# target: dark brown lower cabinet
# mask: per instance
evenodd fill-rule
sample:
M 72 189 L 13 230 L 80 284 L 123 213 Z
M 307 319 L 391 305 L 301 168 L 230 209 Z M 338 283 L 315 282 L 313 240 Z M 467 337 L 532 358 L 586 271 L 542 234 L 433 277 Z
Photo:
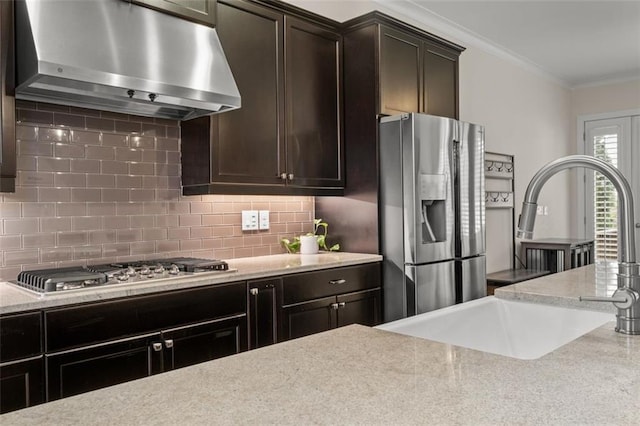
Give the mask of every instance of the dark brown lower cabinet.
M 336 297 L 328 297 L 290 306 L 283 307 L 282 312 L 283 321 L 282 326 L 284 340 L 296 338 L 329 330 L 336 327 L 337 323 L 336 312 L 332 307 L 335 303 Z
M 174 291 L 50 309 L 44 312 L 45 337 L 45 352 L 47 375 L 47 400 L 54 400 L 206 361 L 247 350 L 247 282 L 241 281 Z
M 159 333 L 92 346 L 88 348 L 81 348 L 46 356 L 48 376 L 48 400 L 54 400 L 148 376 L 155 374 L 238 353 L 246 349 L 246 319 L 244 314 L 231 318 L 210 321 L 163 331 Z
M 162 332 L 162 339 L 164 355 L 164 371 L 175 369 L 235 354 L 247 350 L 246 315 L 239 315 L 233 318 L 211 321 L 190 326 L 182 327 Z
M 43 403 L 45 399 L 44 390 L 44 374 L 43 357 L 40 356 L 35 358 L 6 364 L 0 366 L 0 414 L 24 408 L 38 404 Z
M 337 327 L 353 324 L 360 324 L 370 326 L 374 326 L 380 324 L 381 320 L 381 289 L 370 290 L 337 296 L 338 309 L 337 310 Z
M 102 344 L 88 348 L 81 348 L 53 355 L 46 355 L 46 361 L 48 374 L 47 399 L 50 401 L 148 376 L 162 371 L 162 345 L 159 332 L 154 335 Z
M 282 340 L 292 339 L 356 323 L 369 326 L 380 324 L 381 311 L 380 288 L 324 298 L 282 307 Z
M 380 263 L 370 263 L 287 275 L 271 278 L 220 284 L 183 290 L 47 309 L 42 311 L 0 316 L 0 413 L 70 396 L 239 353 L 244 351 L 354 323 L 372 326 L 380 323 L 381 316 Z
M 277 343 L 277 289 L 281 284 L 282 280 L 278 278 L 264 280 L 252 281 L 248 281 L 248 315 L 249 349 L 253 349 Z
M 44 402 L 45 388 L 41 325 L 42 321 L 41 311 L 16 314 L 4 315 L 0 317 L 0 414 L 38 404 Z

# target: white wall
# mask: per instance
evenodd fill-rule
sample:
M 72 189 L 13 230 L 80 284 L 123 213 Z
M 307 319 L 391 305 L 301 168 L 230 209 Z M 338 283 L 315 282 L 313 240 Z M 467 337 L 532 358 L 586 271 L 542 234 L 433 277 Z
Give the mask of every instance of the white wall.
M 419 20 L 417 16 L 389 9 L 396 6 L 391 2 L 351 1 L 288 0 L 288 2 L 334 19 L 342 21 L 376 9 L 466 47 L 460 58 L 460 119 L 486 126 L 486 150 L 511 154 L 515 155 L 516 209 L 516 222 L 526 185 L 535 172 L 546 163 L 558 157 L 572 153 L 575 148 L 571 133 L 575 125 L 571 118 L 571 91 L 533 68 L 504 58 L 482 44 L 466 38 L 461 42 L 459 32 L 453 31 L 448 33 L 439 26 L 427 25 Z M 570 237 L 570 177 L 568 172 L 552 178 L 540 194 L 539 204 L 549 206 L 549 216 L 538 216 L 535 237 Z M 490 210 L 487 214 L 487 271 L 491 272 L 509 268 L 511 259 L 509 217 L 504 211 Z
M 591 116 L 599 114 L 633 111 L 640 111 L 640 78 L 638 79 L 619 82 L 604 83 L 599 85 L 578 87 L 572 90 L 571 99 L 571 120 L 574 124 L 571 130 L 571 139 L 574 144 L 574 148 L 578 153 L 578 130 L 577 125 L 579 117 Z M 572 217 L 578 218 L 577 195 L 578 185 L 576 180 L 572 180 L 570 190 L 576 202 L 572 204 Z M 577 220 L 572 223 L 572 232 L 577 233 L 578 229 Z M 634 164 L 638 164 L 639 160 L 634 159 Z
M 460 120 L 484 124 L 486 131 L 486 150 L 515 155 L 516 222 L 526 187 L 533 174 L 544 164 L 554 159 L 571 153 L 570 91 L 554 82 L 522 67 L 477 48 L 469 47 L 460 57 Z M 568 194 L 571 174 L 566 172 L 551 178 L 540 194 L 539 205 L 548 206 L 549 216 L 538 216 L 536 222 L 535 237 L 570 237 L 570 198 Z M 510 230 L 506 225 L 510 219 L 507 211 L 487 209 L 487 268 L 489 272 L 508 268 Z
M 640 108 L 640 78 L 634 80 L 593 86 L 579 87 L 572 90 L 572 117 L 575 121 L 579 115 L 587 115 L 627 110 Z

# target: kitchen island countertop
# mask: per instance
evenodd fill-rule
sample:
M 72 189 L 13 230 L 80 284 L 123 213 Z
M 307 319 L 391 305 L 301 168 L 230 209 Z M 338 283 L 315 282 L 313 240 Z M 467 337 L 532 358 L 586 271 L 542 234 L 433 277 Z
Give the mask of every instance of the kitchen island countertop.
M 640 422 L 640 337 L 615 333 L 613 321 L 536 360 L 520 360 L 355 325 L 286 342 L 3 415 L 0 419 L 2 425 L 141 424 L 166 425 L 181 424 L 467 424 L 471 425 L 498 424 L 607 424 L 628 425 Z M 577 280 L 587 280 L 582 286 L 594 286 L 595 268 L 591 265 L 573 273 Z M 548 276 L 529 282 L 529 290 L 546 286 Z M 570 277 L 556 280 L 570 282 Z M 520 298 L 526 298 L 521 287 Z M 567 299 L 571 290 L 564 290 Z
M 168 278 L 147 283 L 126 283 L 88 289 L 65 291 L 57 293 L 39 294 L 6 282 L 0 282 L 0 314 L 13 313 L 103 300 L 175 290 L 207 285 L 264 278 L 288 274 L 307 272 L 324 269 L 349 266 L 382 261 L 381 255 L 339 252 L 322 252 L 312 255 L 284 254 L 232 259 L 226 260 L 233 272 L 205 273 L 185 277 Z

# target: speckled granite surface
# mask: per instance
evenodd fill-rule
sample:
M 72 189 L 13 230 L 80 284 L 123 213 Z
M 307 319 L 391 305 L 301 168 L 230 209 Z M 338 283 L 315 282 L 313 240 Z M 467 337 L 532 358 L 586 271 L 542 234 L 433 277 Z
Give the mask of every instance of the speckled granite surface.
M 592 302 L 582 302 L 578 300 L 578 296 L 611 296 L 617 287 L 617 263 L 609 262 L 601 262 L 594 264 L 558 273 L 504 287 L 497 288 L 494 296 L 505 299 L 517 300 L 583 309 L 595 310 L 614 313 L 618 311 L 612 303 Z
M 1 425 L 147 425 L 278 424 L 389 424 L 546 425 L 550 424 L 637 425 L 640 412 L 640 339 L 615 333 L 612 326 L 605 326 L 537 360 L 523 361 L 354 325 L 108 388 L 0 416 Z
M 18 312 L 101 300 L 195 287 L 205 285 L 246 280 L 295 273 L 381 261 L 383 257 L 378 255 L 338 252 L 322 252 L 316 255 L 295 255 L 287 254 L 257 257 L 232 259 L 228 261 L 230 268 L 236 269 L 236 272 L 209 274 L 199 274 L 186 278 L 171 278 L 147 284 L 119 284 L 98 289 L 65 291 L 58 294 L 52 293 L 41 295 L 5 282 L 0 282 L 0 314 Z
M 422 425 L 429 424 L 502 425 L 636 425 L 640 423 L 640 336 L 628 336 L 613 332 L 613 321 L 536 360 L 520 360 L 355 325 L 283 343 L 3 415 L 0 419 L 1 425 L 123 425 L 312 424 Z M 529 294 L 538 301 L 549 291 L 544 300 L 564 303 L 594 285 L 595 266 L 543 278 L 516 289 L 502 289 L 504 294 L 512 293 L 523 299 Z

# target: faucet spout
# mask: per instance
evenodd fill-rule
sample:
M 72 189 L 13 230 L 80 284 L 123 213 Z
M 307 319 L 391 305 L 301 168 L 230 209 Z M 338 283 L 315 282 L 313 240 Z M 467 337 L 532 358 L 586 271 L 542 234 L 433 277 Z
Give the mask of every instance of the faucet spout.
M 606 162 L 591 156 L 581 155 L 571 155 L 553 161 L 542 167 L 534 176 L 530 182 L 525 193 L 521 214 L 519 218 L 517 237 L 522 238 L 532 238 L 535 221 L 537 201 L 540 192 L 547 180 L 558 172 L 569 168 L 582 167 L 597 171 L 609 179 L 617 190 L 619 209 L 618 231 L 620 242 L 618 257 L 619 266 L 618 275 L 618 299 L 625 298 L 626 302 L 608 300 L 613 302 L 618 308 L 616 331 L 627 334 L 640 334 L 640 299 L 638 295 L 640 291 L 640 267 L 636 262 L 634 220 L 634 202 L 631 187 L 626 179 L 619 170 Z

